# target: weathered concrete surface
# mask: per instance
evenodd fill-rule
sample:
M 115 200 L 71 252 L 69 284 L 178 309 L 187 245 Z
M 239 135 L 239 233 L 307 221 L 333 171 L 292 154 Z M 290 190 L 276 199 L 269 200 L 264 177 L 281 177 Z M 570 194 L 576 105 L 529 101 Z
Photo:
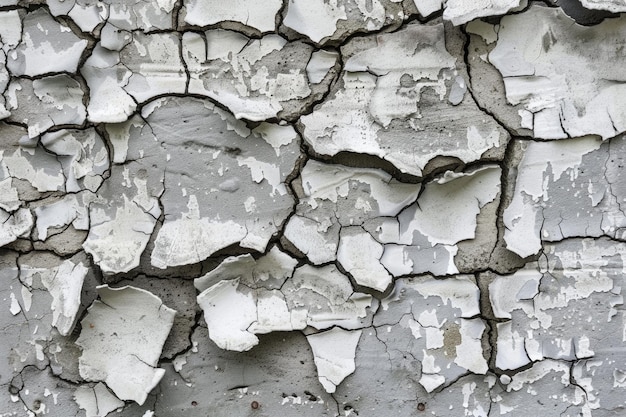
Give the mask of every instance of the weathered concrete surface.
M 625 76 L 626 3 L 622 0 L 425 0 L 214 0 L 102 1 L 80 0 L 0 1 L 0 327 L 0 416 L 104 417 L 235 416 L 527 416 L 616 417 L 626 415 L 626 318 L 624 309 L 626 220 L 626 98 Z

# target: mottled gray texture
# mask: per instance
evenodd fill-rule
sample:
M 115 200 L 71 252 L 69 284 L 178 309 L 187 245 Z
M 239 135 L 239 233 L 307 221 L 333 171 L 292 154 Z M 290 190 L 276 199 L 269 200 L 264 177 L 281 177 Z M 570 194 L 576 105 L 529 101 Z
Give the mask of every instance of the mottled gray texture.
M 266 1 L 132 0 L 0 0 L 0 301 L 0 417 L 328 416 L 617 417 L 626 414 L 626 319 L 623 296 L 625 269 L 626 125 L 623 0 L 270 0 Z

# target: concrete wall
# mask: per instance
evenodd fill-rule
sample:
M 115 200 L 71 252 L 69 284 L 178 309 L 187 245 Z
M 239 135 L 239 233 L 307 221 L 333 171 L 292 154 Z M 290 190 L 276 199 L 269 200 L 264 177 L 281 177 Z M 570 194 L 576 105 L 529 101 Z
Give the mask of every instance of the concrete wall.
M 227 416 L 626 416 L 626 313 L 624 306 L 626 239 L 626 14 L 625 0 L 280 0 L 34 1 L 0 0 L 0 416 L 118 416 L 122 417 Z

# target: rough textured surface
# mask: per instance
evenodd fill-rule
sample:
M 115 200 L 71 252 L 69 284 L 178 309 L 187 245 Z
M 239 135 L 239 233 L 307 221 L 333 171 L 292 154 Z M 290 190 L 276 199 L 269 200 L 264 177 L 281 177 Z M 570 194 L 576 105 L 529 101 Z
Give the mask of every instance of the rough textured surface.
M 500 73 L 503 78 L 508 105 L 515 106 L 520 119 L 510 124 L 513 129 L 525 128 L 532 131 L 534 137 L 545 139 L 556 139 L 596 134 L 606 140 L 626 130 L 626 107 L 622 99 L 626 78 L 620 68 L 623 64 L 623 55 L 615 52 L 623 47 L 625 26 L 621 21 L 622 17 L 606 20 L 592 27 L 579 26 L 559 8 L 551 8 L 534 5 L 524 13 L 504 17 L 497 28 L 486 25 L 480 27 L 480 33 L 496 33 L 482 38 L 484 42 L 496 44 L 486 58 Z M 471 53 L 471 59 L 484 60 L 485 56 Z M 477 90 L 480 96 L 490 90 Z
M 212 0 L 0 0 L 0 301 L 0 417 L 329 416 L 618 417 L 626 414 L 626 314 L 624 308 L 626 233 L 626 100 L 625 73 L 626 3 L 620 0 L 239 0 L 228 2 Z
M 330 99 L 314 109 L 312 113 L 301 118 L 304 139 L 316 153 L 331 156 L 347 151 L 374 155 L 391 163 L 400 171 L 420 177 L 427 164 L 437 157 L 454 157 L 465 163 L 480 159 L 484 153 L 487 159 L 501 159 L 509 136 L 490 116 L 480 111 L 471 95 L 467 93 L 467 80 L 460 71 L 462 55 L 456 58 L 446 49 L 443 24 L 428 26 L 412 24 L 394 33 L 355 38 L 343 46 L 344 69 Z M 464 118 L 457 118 L 456 114 L 463 114 Z

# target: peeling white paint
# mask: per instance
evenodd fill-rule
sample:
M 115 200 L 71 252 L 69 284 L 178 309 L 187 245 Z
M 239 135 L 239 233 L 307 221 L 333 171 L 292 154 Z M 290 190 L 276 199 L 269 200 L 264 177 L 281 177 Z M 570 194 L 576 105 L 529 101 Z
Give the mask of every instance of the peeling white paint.
M 621 57 L 603 48 L 599 45 L 620 43 L 623 38 L 624 25 L 610 19 L 593 27 L 579 26 L 559 8 L 551 8 L 534 5 L 524 13 L 504 17 L 498 29 L 498 40 L 488 59 L 501 73 L 505 82 L 507 100 L 514 105 L 520 105 L 534 115 L 533 130 L 535 138 L 556 139 L 594 134 L 606 139 L 614 136 L 626 130 L 626 111 L 620 99 L 625 87 L 623 75 L 618 69 Z M 596 51 L 590 56 L 581 52 L 580 48 Z M 603 80 L 612 80 L 609 84 Z
M 300 118 L 304 126 L 304 139 L 319 153 L 331 156 L 343 151 L 364 153 L 377 156 L 390 162 L 403 172 L 420 176 L 424 167 L 436 155 L 455 156 L 466 162 L 478 159 L 485 152 L 506 142 L 507 134 L 495 123 L 475 108 L 468 100 L 459 101 L 456 107 L 444 100 L 449 88 L 445 82 L 455 78 L 456 61 L 445 48 L 442 25 L 434 26 L 411 25 L 395 33 L 380 35 L 369 43 L 367 48 L 358 49 L 350 44 L 343 48 L 349 51 L 356 49 L 345 61 L 342 82 L 332 98 L 316 108 L 313 113 Z M 435 133 L 429 127 L 431 122 L 449 111 L 465 111 L 468 115 L 462 124 L 447 123 Z M 420 48 L 411 47 L 417 41 Z M 433 142 L 433 135 L 439 138 Z M 463 109 L 451 110 L 459 106 Z
M 252 27 L 262 32 L 274 31 L 275 27 L 274 23 L 275 17 L 282 5 L 281 0 L 273 0 L 261 3 L 253 0 L 237 0 L 231 3 L 227 3 L 213 0 L 208 1 L 190 0 L 185 1 L 186 10 L 185 21 L 191 25 L 200 26 L 206 26 L 226 21 L 236 21 Z
M 81 321 L 82 331 L 76 342 L 82 349 L 82 354 L 79 360 L 80 374 L 86 381 L 102 381 L 122 400 L 133 400 L 140 404 L 144 403 L 149 393 L 159 382 L 166 371 L 156 366 L 162 347 L 173 323 L 175 311 L 163 304 L 160 299 L 147 291 L 132 287 L 112 288 L 104 285 L 97 288 L 100 298 L 89 308 L 87 316 Z
M 103 383 L 97 383 L 94 387 L 80 386 L 76 389 L 74 396 L 76 401 L 81 408 L 84 409 L 87 417 L 105 417 L 110 413 L 124 406 L 124 402 L 121 401 L 110 392 Z
M 114 217 L 110 218 L 100 209 L 92 209 L 90 215 L 92 220 L 88 238 L 83 244 L 85 251 L 92 255 L 95 261 L 105 273 L 112 273 L 127 272 L 139 265 L 139 259 L 147 244 L 156 223 L 156 219 L 153 214 L 146 212 L 140 205 L 123 195 L 123 206 L 116 208 Z M 157 207 L 157 216 L 161 212 Z
M 268 254 L 256 260 L 248 255 L 228 258 L 214 270 L 195 280 L 195 286 L 201 292 L 196 299 L 203 310 L 210 337 L 221 349 L 237 351 L 248 351 L 259 343 L 257 335 L 279 331 L 303 330 L 308 326 L 321 330 L 339 325 L 345 328 L 356 329 L 361 328 L 370 308 L 376 306 L 371 296 L 355 292 L 348 278 L 332 266 L 317 268 L 306 265 L 294 270 L 297 263 L 294 259 L 274 247 Z
M 328 331 L 307 336 L 307 339 L 312 349 L 316 366 L 318 371 L 318 377 L 322 385 L 327 392 L 332 393 L 336 391 L 336 386 L 340 384 L 343 380 L 355 370 L 355 365 L 354 361 L 356 348 L 362 332 L 360 331 L 348 331 L 338 328 L 334 328 Z
M 0 376 L 2 415 L 128 415 L 209 414 L 328 415 L 553 415 L 591 417 L 618 413 L 626 407 L 624 278 L 626 227 L 626 195 L 623 87 L 624 5 L 622 0 L 563 1 L 551 6 L 521 0 L 442 1 L 388 0 L 186 1 L 46 0 L 40 5 L 0 0 L 0 274 L 3 309 Z

